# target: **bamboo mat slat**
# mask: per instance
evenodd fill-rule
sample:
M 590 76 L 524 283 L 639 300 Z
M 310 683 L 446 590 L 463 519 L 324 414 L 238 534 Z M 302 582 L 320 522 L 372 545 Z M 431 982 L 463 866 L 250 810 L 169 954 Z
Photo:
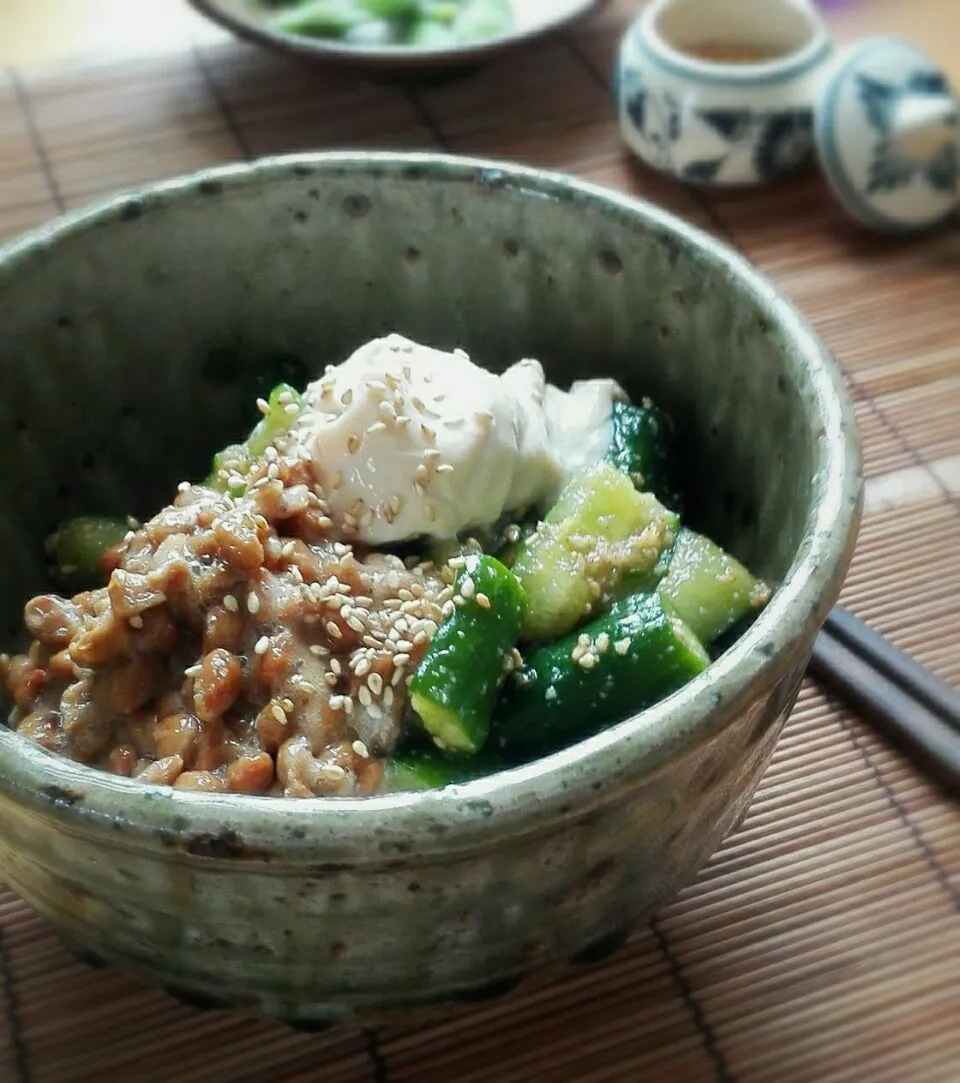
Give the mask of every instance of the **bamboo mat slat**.
M 749 815 L 699 877 L 608 962 L 432 1025 L 364 1030 L 347 1026 L 309 1037 L 247 1014 L 197 1013 L 119 973 L 79 965 L 38 917 L 9 891 L 0 890 L 0 1083 L 262 1083 L 632 1083 L 637 1080 L 675 1083 L 960 1083 L 960 810 L 846 708 L 807 681 Z M 612 51 L 634 5 L 615 0 L 579 30 L 533 46 L 455 83 L 421 88 L 355 82 L 229 42 L 194 42 L 160 56 L 85 60 L 49 70 L 0 74 L 0 239 L 120 188 L 216 163 L 272 153 L 339 147 L 431 148 L 508 158 L 567 171 L 650 198 L 735 245 L 778 281 L 811 318 L 845 369 L 863 432 L 868 483 L 863 530 L 843 602 L 949 681 L 960 682 L 960 231 L 954 227 L 916 241 L 892 243 L 868 237 L 840 218 L 814 169 L 766 193 L 713 194 L 683 189 L 641 168 L 621 152 L 608 101 Z M 890 0 L 862 0 L 870 10 L 895 12 Z M 834 16 L 844 35 L 855 22 L 842 11 Z

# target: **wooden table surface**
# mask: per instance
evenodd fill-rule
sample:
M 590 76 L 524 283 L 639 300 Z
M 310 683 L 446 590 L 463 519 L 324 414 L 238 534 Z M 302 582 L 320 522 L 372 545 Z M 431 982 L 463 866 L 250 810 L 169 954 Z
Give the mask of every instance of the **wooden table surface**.
M 460 1019 L 414 1028 L 340 1026 L 322 1035 L 293 1034 L 264 1019 L 233 1013 L 201 1014 L 112 970 L 92 971 L 73 960 L 40 917 L 0 885 L 0 1083 L 476 1083 L 960 1083 L 960 809 L 842 705 L 808 680 L 746 821 L 691 885 L 611 959 L 541 990 L 482 1006 Z M 534 45 L 447 87 L 417 88 L 361 83 L 238 45 L 176 0 L 0 0 L 0 240 L 117 189 L 235 159 L 280 152 L 349 146 L 433 149 L 509 158 L 577 174 L 654 200 L 736 246 L 773 278 L 810 316 L 843 367 L 863 432 L 867 478 L 865 519 L 843 602 L 949 681 L 960 683 L 960 233 L 957 222 L 928 237 L 892 242 L 867 235 L 842 217 L 814 169 L 768 191 L 718 194 L 688 191 L 634 164 L 620 149 L 606 80 L 616 41 L 638 5 L 617 0 L 575 31 Z M 821 0 L 838 38 L 883 33 L 905 36 L 937 57 L 960 84 L 960 0 Z

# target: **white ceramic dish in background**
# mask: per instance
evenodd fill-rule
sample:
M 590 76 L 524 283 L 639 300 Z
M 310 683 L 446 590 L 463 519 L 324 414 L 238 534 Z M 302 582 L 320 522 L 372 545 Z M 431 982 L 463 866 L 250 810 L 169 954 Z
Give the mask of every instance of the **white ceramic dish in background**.
M 575 22 L 603 4 L 606 0 L 511 0 L 516 26 L 507 34 L 451 47 L 429 48 L 402 45 L 374 46 L 349 44 L 342 41 L 301 36 L 280 32 L 270 27 L 269 21 L 276 11 L 251 0 L 189 0 L 193 7 L 237 36 L 276 51 L 285 52 L 311 59 L 385 71 L 397 71 L 474 65 L 510 48 L 542 36 Z
M 622 135 L 628 147 L 646 163 L 687 182 L 716 185 L 752 185 L 766 183 L 806 161 L 813 148 L 813 114 L 834 49 L 822 19 L 805 0 L 656 0 L 640 14 L 622 41 L 615 73 L 616 97 Z M 704 55 L 708 46 L 714 55 Z

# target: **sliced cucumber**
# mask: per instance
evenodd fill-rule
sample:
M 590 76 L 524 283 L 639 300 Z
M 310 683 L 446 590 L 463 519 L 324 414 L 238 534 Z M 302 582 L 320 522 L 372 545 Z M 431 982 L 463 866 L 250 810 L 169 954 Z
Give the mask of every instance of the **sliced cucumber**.
M 754 610 L 761 608 L 769 598 L 770 589 L 732 556 L 710 539 L 687 528 L 679 531 L 673 550 L 668 571 L 659 584 L 659 591 L 678 615 L 704 644 L 708 645 Z
M 637 488 L 652 492 L 670 509 L 680 512 L 682 502 L 677 480 L 676 434 L 672 418 L 648 400 L 639 405 L 617 402 L 613 404 L 611 441 L 606 459 L 630 477 Z
M 634 580 L 653 570 L 664 548 L 671 544 L 678 521 L 652 494 L 637 491 L 627 477 L 609 463 L 599 463 L 572 478 L 543 522 L 520 546 L 512 566 L 528 596 L 528 607 L 523 629 L 525 639 L 545 639 L 565 634 L 590 615 L 602 610 L 619 591 L 619 582 L 626 577 Z
M 514 574 L 492 556 L 466 556 L 464 567 L 456 582 L 455 610 L 434 635 L 410 685 L 410 703 L 422 725 L 438 747 L 451 752 L 473 754 L 483 746 L 488 736 L 490 720 L 504 675 L 505 659 L 517 643 L 527 599 Z
M 495 773 L 507 766 L 502 760 L 484 751 L 474 756 L 451 756 L 436 749 L 411 751 L 391 757 L 385 764 L 381 792 L 403 792 L 439 789 L 448 785 L 466 782 Z
M 704 670 L 710 660 L 702 644 L 656 591 L 617 600 L 605 615 L 585 625 L 580 632 L 543 645 L 528 653 L 523 666 L 508 679 L 495 713 L 489 747 L 509 759 L 523 759 L 539 755 L 588 736 L 664 698 Z

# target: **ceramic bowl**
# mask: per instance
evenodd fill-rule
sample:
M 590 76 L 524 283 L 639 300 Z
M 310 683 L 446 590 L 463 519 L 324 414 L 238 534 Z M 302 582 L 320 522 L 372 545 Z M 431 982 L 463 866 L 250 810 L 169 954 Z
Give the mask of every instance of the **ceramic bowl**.
M 61 220 L 0 250 L 0 437 L 7 468 L 2 474 L 0 614 L 13 639 L 25 599 L 44 587 L 43 539 L 58 518 L 83 511 L 147 513 L 168 501 L 180 478 L 201 476 L 213 450 L 235 438 L 243 374 L 269 353 L 288 350 L 319 368 L 388 329 L 444 347 L 462 346 L 493 368 L 527 355 L 542 358 L 552 381 L 609 374 L 674 411 L 697 480 L 692 521 L 779 585 L 760 619 L 701 676 L 653 709 L 557 754 L 509 772 L 438 792 L 346 800 L 303 800 L 192 793 L 115 778 L 54 756 L 0 726 L 0 877 L 88 957 L 129 968 L 196 1002 L 251 1006 L 301 1026 L 492 996 L 551 965 L 597 959 L 623 942 L 633 925 L 689 882 L 744 814 L 792 705 L 818 628 L 838 594 L 858 527 L 861 488 L 857 431 L 839 372 L 808 325 L 772 285 L 731 249 L 650 204 L 564 177 L 510 165 L 439 156 L 358 153 L 304 156 L 226 167 L 147 188 Z
M 561 29 L 581 19 L 606 0 L 511 0 L 515 26 L 509 33 L 474 42 L 442 47 L 416 47 L 404 45 L 358 45 L 336 40 L 290 34 L 271 28 L 270 20 L 277 10 L 255 0 L 188 0 L 198 11 L 242 39 L 275 51 L 291 54 L 304 59 L 380 71 L 401 73 L 425 69 L 473 67 L 507 50 Z

